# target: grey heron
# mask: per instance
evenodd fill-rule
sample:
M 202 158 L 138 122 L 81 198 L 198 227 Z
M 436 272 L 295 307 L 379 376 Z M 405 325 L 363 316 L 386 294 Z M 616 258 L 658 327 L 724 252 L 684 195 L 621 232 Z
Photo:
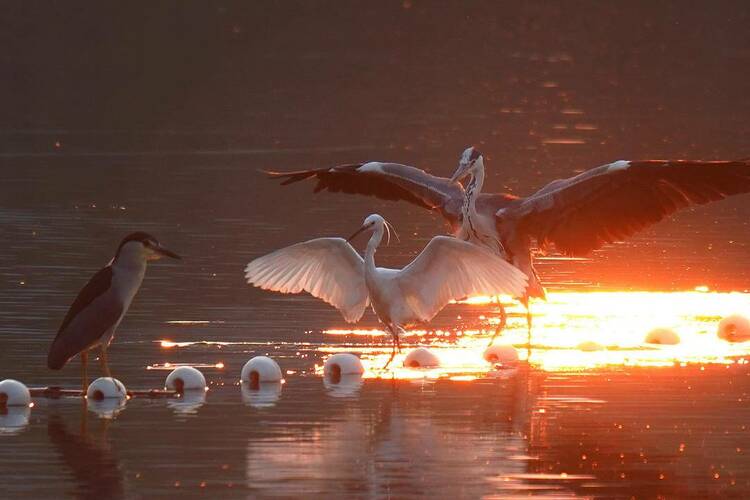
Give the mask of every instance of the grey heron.
M 750 191 L 750 161 L 712 161 L 670 160 L 618 161 L 590 169 L 570 178 L 554 180 L 531 195 L 523 197 L 506 194 L 481 192 L 485 172 L 484 157 L 475 147 L 469 147 L 463 152 L 453 178 L 438 177 L 413 166 L 378 161 L 287 172 L 266 172 L 270 177 L 283 180 L 282 186 L 309 179 L 316 179 L 315 193 L 323 191 L 368 195 L 388 200 L 402 200 L 430 210 L 438 211 L 448 223 L 456 236 L 489 246 L 529 276 L 528 287 L 520 297 L 527 305 L 530 297 L 544 298 L 545 292 L 534 267 L 531 249 L 534 240 L 541 249 L 553 246 L 561 253 L 571 256 L 584 256 L 608 243 L 622 240 L 678 210 L 692 205 L 703 204 Z M 456 181 L 470 176 L 466 190 Z M 527 321 L 532 320 L 527 307 Z
M 430 321 L 449 301 L 479 294 L 522 294 L 527 284 L 527 278 L 521 271 L 485 248 L 451 237 L 435 236 L 414 260 L 401 270 L 376 267 L 374 256 L 386 230 L 390 234 L 386 221 L 380 215 L 372 214 L 365 219 L 363 224 L 349 239 L 337 238 L 318 238 L 290 246 L 253 260 L 245 268 L 247 282 L 264 289 L 286 293 L 306 292 L 329 303 L 339 310 L 347 322 L 358 322 L 369 303 L 381 322 L 393 337 L 393 350 L 386 368 L 400 348 L 399 336 L 409 324 Z M 366 230 L 373 230 L 363 259 L 348 242 Z
M 79 293 L 67 313 L 50 348 L 48 355 L 48 367 L 53 370 L 59 370 L 76 354 L 80 355 L 82 366 L 82 389 L 85 393 L 87 386 L 87 363 L 89 350 L 99 347 L 101 368 L 106 376 L 111 376 L 107 361 L 107 349 L 114 336 L 116 329 L 127 311 L 143 280 L 148 261 L 158 259 L 164 256 L 180 259 L 178 255 L 162 246 L 154 237 L 144 232 L 135 232 L 125 237 L 121 242 L 113 259 L 93 276 Z

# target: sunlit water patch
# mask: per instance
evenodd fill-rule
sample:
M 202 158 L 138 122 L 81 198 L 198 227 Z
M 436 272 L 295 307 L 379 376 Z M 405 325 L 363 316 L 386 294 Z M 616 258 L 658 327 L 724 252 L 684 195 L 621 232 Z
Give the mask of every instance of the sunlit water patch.
M 497 337 L 495 344 L 510 344 L 516 347 L 521 360 L 528 359 L 532 365 L 548 371 L 583 370 L 606 366 L 667 366 L 690 363 L 707 364 L 743 364 L 750 355 L 750 342 L 728 342 L 717 338 L 718 321 L 731 314 L 750 313 L 750 293 L 715 293 L 702 290 L 685 292 L 550 292 L 547 301 L 536 301 L 532 304 L 533 322 L 531 345 L 527 346 L 527 333 L 525 312 L 515 304 L 509 307 L 510 316 L 506 327 Z M 382 369 L 391 354 L 387 345 L 391 338 L 382 329 L 332 328 L 324 332 L 333 342 L 320 348 L 325 352 L 351 351 L 359 353 L 367 369 L 366 376 L 408 378 L 472 376 L 478 377 L 492 375 L 496 367 L 484 360 L 483 353 L 500 320 L 498 315 L 485 313 L 470 319 L 472 306 L 489 305 L 489 298 L 479 297 L 466 301 L 461 313 L 456 322 L 475 324 L 455 330 L 422 328 L 408 331 L 402 339 L 403 352 L 398 354 L 386 371 Z M 403 367 L 404 357 L 417 345 L 428 346 L 440 358 L 440 367 L 416 370 Z M 646 334 L 656 328 L 670 329 L 678 335 L 680 341 L 674 345 L 659 345 L 646 342 Z

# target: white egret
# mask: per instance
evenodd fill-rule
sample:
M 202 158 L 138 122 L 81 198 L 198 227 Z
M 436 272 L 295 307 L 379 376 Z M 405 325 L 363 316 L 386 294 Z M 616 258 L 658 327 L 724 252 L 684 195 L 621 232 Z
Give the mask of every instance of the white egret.
M 246 266 L 245 275 L 248 282 L 260 288 L 285 293 L 297 293 L 305 291 L 337 308 L 348 322 L 358 322 L 369 304 L 394 339 L 393 351 L 386 368 L 400 348 L 399 335 L 405 326 L 418 322 L 428 322 L 450 301 L 474 295 L 522 294 L 527 285 L 527 277 L 519 270 L 485 248 L 455 238 L 442 236 L 434 237 L 412 262 L 401 270 L 375 267 L 374 255 L 387 229 L 387 222 L 380 215 L 374 214 L 367 217 L 360 229 L 347 240 L 340 238 L 320 238 L 293 245 L 256 259 Z M 348 242 L 365 230 L 373 230 L 363 259 Z

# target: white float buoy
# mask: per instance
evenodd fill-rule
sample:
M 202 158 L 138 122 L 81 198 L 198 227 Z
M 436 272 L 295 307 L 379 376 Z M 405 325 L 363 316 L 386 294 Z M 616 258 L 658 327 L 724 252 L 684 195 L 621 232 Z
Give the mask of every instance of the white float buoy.
M 186 391 L 206 391 L 206 381 L 204 376 L 198 369 L 188 366 L 181 366 L 171 372 L 166 379 L 165 384 L 165 389 L 169 390 L 173 390 L 179 393 Z
M 187 416 L 197 414 L 199 408 L 203 406 L 206 400 L 206 393 L 205 389 L 188 389 L 186 388 L 184 393 L 178 398 L 168 399 L 167 404 L 175 413 L 175 414 Z
M 355 373 L 345 375 L 324 377 L 323 381 L 329 395 L 335 398 L 344 398 L 356 396 L 364 382 L 362 374 Z
M 483 358 L 490 363 L 499 363 L 503 365 L 512 365 L 517 364 L 519 358 L 517 350 L 512 345 L 493 345 L 484 350 Z
M 96 401 L 100 401 L 106 399 L 125 399 L 127 396 L 127 392 L 125 386 L 117 379 L 109 377 L 100 377 L 93 381 L 88 387 L 86 395 L 87 399 Z
M 280 382 L 282 379 L 282 373 L 279 365 L 271 358 L 264 356 L 257 356 L 250 359 L 243 367 L 241 371 L 241 381 L 249 383 L 253 385 L 263 382 Z
M 592 341 L 585 341 L 578 344 L 577 349 L 581 351 L 588 352 L 592 352 L 604 350 L 605 348 L 604 346 L 596 342 Z
M 435 354 L 425 347 L 420 347 L 408 353 L 404 361 L 403 366 L 411 368 L 432 368 L 440 366 L 440 359 Z
M 750 321 L 747 317 L 737 314 L 725 317 L 719 322 L 717 334 L 719 338 L 732 342 L 742 342 L 750 340 Z
M 29 405 L 24 406 L 10 406 L 4 409 L 0 414 L 0 435 L 8 434 L 9 435 L 19 434 L 26 428 L 29 423 L 31 409 Z
M 252 384 L 246 383 L 241 383 L 241 393 L 242 401 L 247 405 L 256 408 L 266 408 L 274 406 L 281 396 L 282 386 L 281 382 L 266 382 L 252 386 Z
M 87 400 L 87 405 L 88 410 L 94 413 L 99 417 L 103 419 L 114 419 L 118 414 L 124 410 L 127 402 L 127 398 L 111 397 L 98 400 L 94 399 Z
M 29 406 L 31 402 L 31 397 L 28 388 L 22 383 L 13 379 L 7 379 L 0 382 L 0 408 L 4 407 L 19 406 Z
M 670 329 L 666 328 L 657 328 L 650 331 L 646 336 L 644 340 L 645 343 L 665 345 L 675 345 L 680 343 L 680 339 L 677 333 Z
M 337 353 L 326 359 L 324 363 L 324 376 L 336 378 L 345 375 L 360 375 L 364 373 L 364 368 L 359 357 L 350 353 Z

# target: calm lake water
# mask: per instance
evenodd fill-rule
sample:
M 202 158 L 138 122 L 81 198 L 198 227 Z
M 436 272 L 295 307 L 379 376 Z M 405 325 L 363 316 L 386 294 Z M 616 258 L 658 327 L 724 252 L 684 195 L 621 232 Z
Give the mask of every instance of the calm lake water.
M 750 496 L 750 343 L 729 344 L 715 338 L 718 319 L 732 313 L 750 314 L 750 199 L 747 195 L 681 212 L 621 244 L 612 245 L 581 261 L 544 257 L 537 264 L 551 297 L 535 305 L 534 347 L 526 352 L 524 314 L 516 305 L 499 343 L 519 345 L 520 366 L 498 369 L 481 358 L 497 319 L 495 305 L 483 303 L 449 305 L 425 331 L 410 332 L 405 349 L 430 345 L 444 366 L 425 371 L 401 368 L 402 354 L 387 373 L 381 370 L 391 346 L 370 312 L 353 331 L 330 306 L 306 296 L 279 296 L 247 287 L 242 272 L 247 261 L 282 246 L 318 236 L 350 234 L 369 213 L 378 212 L 394 223 L 402 238 L 376 254 L 382 265 L 403 265 L 444 227 L 438 217 L 411 206 L 312 192 L 311 184 L 281 189 L 258 172 L 380 159 L 410 163 L 448 177 L 464 147 L 474 143 L 488 155 L 486 190 L 526 194 L 553 179 L 621 158 L 739 158 L 748 156 L 747 69 L 750 65 L 749 7 L 728 1 L 708 10 L 697 6 L 581 3 L 570 13 L 561 5 L 504 6 L 491 2 L 430 8 L 411 1 L 341 7 L 326 15 L 308 6 L 189 7 L 177 20 L 164 8 L 148 23 L 135 19 L 147 56 L 120 39 L 132 24 L 107 20 L 99 45 L 82 34 L 99 25 L 94 12 L 58 24 L 59 10 L 18 12 L 4 60 L 17 63 L 2 92 L 8 108 L 0 123 L 0 379 L 15 378 L 35 387 L 78 384 L 77 361 L 56 373 L 45 368 L 47 348 L 78 289 L 111 258 L 122 236 L 139 229 L 153 234 L 185 260 L 152 264 L 110 351 L 111 370 L 131 389 L 159 388 L 175 363 L 200 366 L 211 388 L 200 400 L 133 398 L 115 412 L 83 407 L 79 399 L 35 400 L 33 409 L 0 415 L 0 498 L 334 497 L 465 497 L 746 498 Z M 286 383 L 249 392 L 237 384 L 244 361 L 262 353 L 281 363 Z M 331 352 L 359 353 L 367 370 L 363 379 L 332 384 L 321 377 L 322 362 Z M 676 346 L 644 346 L 644 335 L 654 327 L 673 328 L 683 340 Z

